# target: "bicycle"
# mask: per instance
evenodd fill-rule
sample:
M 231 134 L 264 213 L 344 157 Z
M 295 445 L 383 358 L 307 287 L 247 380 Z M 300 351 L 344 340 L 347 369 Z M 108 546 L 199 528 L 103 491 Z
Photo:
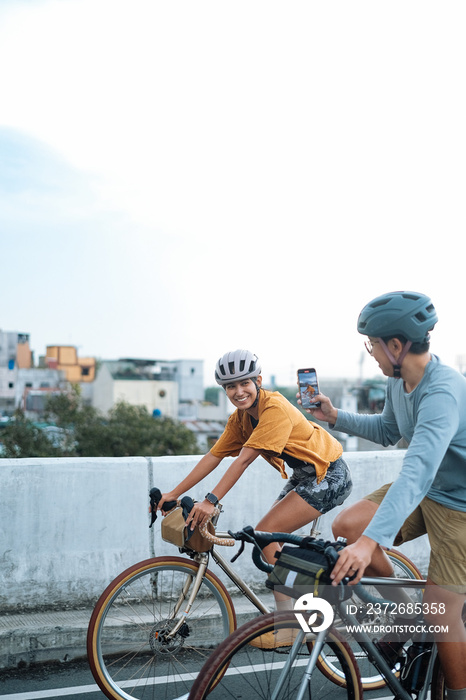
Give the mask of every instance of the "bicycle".
M 338 616 L 338 624 L 314 632 L 304 631 L 294 611 L 271 613 L 247 622 L 220 644 L 203 666 L 188 696 L 188 700 L 202 700 L 208 696 L 210 700 L 223 700 L 227 697 L 270 700 L 302 700 L 306 698 L 322 699 L 335 694 L 335 685 L 327 672 L 322 674 L 321 659 L 325 656 L 339 671 L 339 678 L 344 678 L 344 683 L 338 682 L 340 696 L 355 700 L 362 700 L 363 688 L 358 664 L 349 643 L 338 629 L 344 624 L 347 630 L 356 629 L 358 619 L 351 613 L 347 595 L 341 594 L 345 587 L 340 583 L 338 600 L 333 600 L 331 607 Z M 369 634 L 362 628 L 358 634 L 358 643 L 365 656 L 384 678 L 387 687 L 398 700 L 426 700 L 430 686 L 432 700 L 444 700 L 444 680 L 434 643 L 428 642 L 419 645 L 419 654 L 409 657 L 409 650 L 414 648 L 414 643 L 403 650 L 405 661 L 399 674 L 395 674 Z M 261 548 L 273 541 L 302 545 L 303 537 L 281 533 L 262 533 L 245 528 L 237 533 L 229 533 L 239 541 L 253 542 Z M 399 579 L 387 578 L 363 577 L 356 588 L 360 597 L 369 603 L 390 604 L 390 600 L 373 596 L 364 587 L 383 584 L 385 590 L 400 584 Z M 291 647 L 261 648 L 259 639 L 262 635 L 282 629 L 292 630 L 296 638 Z M 274 568 L 263 561 L 255 548 L 253 552 L 254 561 L 259 568 L 269 572 Z M 420 589 L 426 585 L 425 580 L 405 579 L 402 585 Z M 333 548 L 334 562 L 338 555 Z M 422 625 L 422 616 L 415 623 Z M 363 698 L 371 697 L 366 690 Z
M 240 593 L 262 617 L 271 612 L 267 606 L 241 578 L 214 546 L 209 552 L 198 553 L 185 547 L 178 550 L 185 557 L 169 556 L 155 557 L 135 564 L 118 575 L 106 588 L 97 602 L 90 620 L 87 639 L 88 661 L 95 680 L 102 692 L 111 700 L 142 700 L 146 698 L 176 698 L 187 696 L 193 681 L 207 658 L 218 645 L 236 629 L 236 614 L 232 599 L 224 584 L 208 567 L 210 558 L 217 564 Z M 420 573 L 408 558 L 399 552 L 391 551 L 390 557 L 395 568 L 403 577 L 420 578 Z M 336 672 L 330 656 L 322 656 L 322 672 L 329 674 L 335 683 L 346 683 L 345 679 Z M 386 682 L 378 675 L 366 677 L 365 682 L 369 687 L 379 687 Z M 216 532 L 216 543 L 232 538 L 228 532 Z M 317 534 L 316 523 L 311 533 Z

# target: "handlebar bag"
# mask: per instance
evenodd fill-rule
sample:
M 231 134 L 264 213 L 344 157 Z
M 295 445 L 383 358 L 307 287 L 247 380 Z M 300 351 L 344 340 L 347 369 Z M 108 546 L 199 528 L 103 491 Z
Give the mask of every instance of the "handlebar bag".
M 184 547 L 186 539 L 186 526 L 182 506 L 174 507 L 167 515 L 165 515 L 161 523 L 161 535 L 163 540 L 172 544 L 180 548 Z
M 189 513 L 193 504 L 192 499 L 189 499 L 190 503 L 184 503 L 185 497 L 181 501 L 181 505 L 174 508 L 163 518 L 161 525 L 161 533 L 162 539 L 176 546 L 181 549 L 187 548 L 197 552 L 209 552 L 213 545 L 210 541 L 201 534 L 198 526 L 192 531 L 186 527 L 185 520 Z M 209 522 L 207 529 L 211 534 L 215 534 L 215 530 L 213 525 Z

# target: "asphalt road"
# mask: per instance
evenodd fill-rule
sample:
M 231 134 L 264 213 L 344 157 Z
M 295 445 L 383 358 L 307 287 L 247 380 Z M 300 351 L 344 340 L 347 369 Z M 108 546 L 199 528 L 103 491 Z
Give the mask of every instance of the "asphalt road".
M 44 665 L 0 673 L 0 700 L 41 700 L 65 698 L 71 700 L 105 700 L 105 696 L 96 686 L 86 661 L 62 664 Z M 389 700 L 392 696 L 385 688 L 364 695 L 372 700 Z M 342 691 L 336 685 L 333 692 L 327 696 L 327 700 L 337 700 L 342 698 Z M 230 689 L 234 693 L 234 678 L 232 678 Z
M 0 672 L 0 699 L 5 700 L 39 700 L 63 698 L 70 698 L 70 700 L 101 700 L 105 697 L 97 687 L 88 666 L 87 661 L 62 664 L 53 664 Z

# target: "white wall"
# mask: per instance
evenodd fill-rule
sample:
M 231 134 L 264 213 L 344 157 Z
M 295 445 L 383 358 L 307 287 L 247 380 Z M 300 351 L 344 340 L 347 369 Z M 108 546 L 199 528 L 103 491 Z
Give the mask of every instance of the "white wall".
M 154 409 L 159 409 L 163 416 L 167 416 L 176 419 L 178 414 L 178 384 L 173 381 L 145 380 L 147 381 L 135 380 L 114 380 L 113 391 L 113 405 L 118 402 L 123 401 L 133 405 L 144 405 L 151 415 Z
M 148 491 L 153 484 L 166 491 L 181 480 L 196 463 L 198 456 L 181 457 L 66 459 L 0 459 L 0 484 L 2 504 L 0 510 L 0 610 L 29 609 L 52 606 L 93 604 L 105 587 L 118 573 L 136 562 L 155 555 L 179 553 L 174 547 L 160 540 L 160 517 L 152 529 L 148 528 Z M 277 496 L 283 483 L 279 474 L 262 459 L 258 459 L 250 467 L 237 485 L 225 498 L 219 529 L 239 529 L 247 524 L 255 525 Z M 344 455 L 353 473 L 354 489 L 346 504 L 353 502 L 383 483 L 392 480 L 399 471 L 404 452 L 400 450 L 374 452 L 350 453 Z M 252 565 L 248 551 L 234 565 L 246 579 L 262 587 L 265 576 Z M 424 571 L 428 558 L 428 543 L 423 539 L 402 548 Z M 202 499 L 215 485 L 231 460 L 225 460 L 217 470 L 191 492 L 193 497 Z M 330 526 L 336 510 L 325 516 L 323 536 L 330 537 Z M 226 552 L 229 559 L 234 551 L 230 548 Z

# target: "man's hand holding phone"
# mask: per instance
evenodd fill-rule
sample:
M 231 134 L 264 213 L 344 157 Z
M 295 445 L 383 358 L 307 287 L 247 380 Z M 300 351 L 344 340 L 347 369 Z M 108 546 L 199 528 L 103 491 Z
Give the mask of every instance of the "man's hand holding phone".
M 320 404 L 314 408 L 304 409 L 319 421 L 330 423 L 328 424 L 334 425 L 337 419 L 338 409 L 334 408 L 329 398 L 321 393 L 316 396 Z M 301 403 L 299 399 L 298 397 L 298 403 Z
M 316 372 L 314 368 L 298 369 L 298 383 L 299 391 L 297 395 L 298 403 L 309 413 L 318 420 L 332 424 L 336 422 L 338 410 L 334 408 L 329 398 L 320 392 L 318 384 Z

